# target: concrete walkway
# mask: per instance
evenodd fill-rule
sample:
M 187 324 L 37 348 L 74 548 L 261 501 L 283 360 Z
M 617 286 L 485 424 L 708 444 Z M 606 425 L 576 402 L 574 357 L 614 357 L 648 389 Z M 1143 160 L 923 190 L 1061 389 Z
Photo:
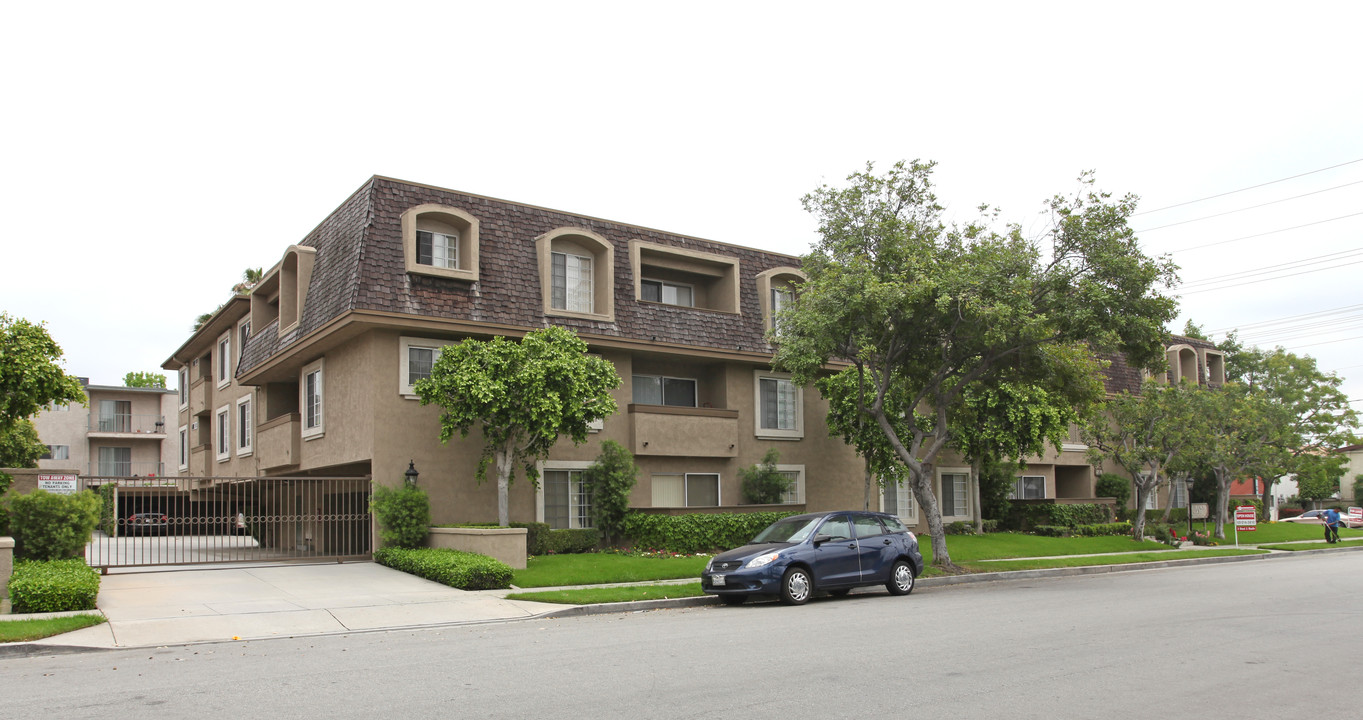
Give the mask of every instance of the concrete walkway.
M 199 569 L 103 575 L 97 605 L 109 622 L 30 643 L 0 645 L 0 654 L 28 645 L 25 655 L 61 648 L 100 649 L 155 646 L 353 632 L 440 625 L 528 619 L 572 606 L 506 600 L 507 591 L 463 591 L 372 563 L 359 563 Z M 20 619 L 22 615 L 9 615 L 0 619 Z

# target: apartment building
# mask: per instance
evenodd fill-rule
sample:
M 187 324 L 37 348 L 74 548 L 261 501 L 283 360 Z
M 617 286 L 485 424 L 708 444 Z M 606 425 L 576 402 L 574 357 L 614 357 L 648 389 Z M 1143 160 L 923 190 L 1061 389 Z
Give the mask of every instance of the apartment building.
M 173 447 L 167 441 L 170 435 L 167 424 L 175 419 L 174 390 L 91 385 L 86 378 L 80 378 L 88 399 L 88 405 L 72 404 L 51 406 L 34 417 L 33 421 L 42 442 L 48 446 L 48 451 L 39 461 L 39 469 L 64 470 L 90 476 L 124 476 L 157 477 L 173 471 Z
M 738 469 L 756 464 L 773 447 L 793 485 L 785 500 L 794 508 L 861 507 L 865 466 L 851 448 L 825 430 L 826 403 L 813 388 L 796 387 L 786 375 L 772 371 L 765 334 L 801 276 L 796 258 L 692 237 L 375 176 L 279 260 L 247 295 L 232 298 L 162 365 L 180 376 L 179 412 L 169 425 L 178 441 L 178 472 L 198 478 L 372 475 L 376 482 L 396 485 L 411 462 L 430 496 L 435 523 L 490 521 L 496 518 L 496 483 L 475 480 L 480 438 L 439 443 L 439 408 L 421 405 L 411 387 L 427 374 L 442 348 L 466 338 L 513 337 L 553 324 L 572 329 L 625 380 L 614 394 L 620 411 L 602 422 L 584 447 L 563 440 L 543 464 L 539 488 L 521 479 L 511 487 L 510 514 L 513 521 L 543 520 L 557 527 L 578 527 L 590 521 L 580 478 L 608 437 L 631 449 L 641 471 L 630 505 L 658 512 L 718 511 L 742 506 Z

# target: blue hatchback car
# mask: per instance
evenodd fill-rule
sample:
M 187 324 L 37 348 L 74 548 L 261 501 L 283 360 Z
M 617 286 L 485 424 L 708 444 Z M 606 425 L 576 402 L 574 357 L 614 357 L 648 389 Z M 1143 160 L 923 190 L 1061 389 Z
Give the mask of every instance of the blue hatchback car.
M 789 516 L 771 524 L 744 546 L 716 555 L 707 565 L 701 577 L 703 592 L 716 595 L 729 604 L 739 604 L 752 595 L 777 595 L 785 604 L 804 604 L 816 590 L 843 596 L 856 586 L 884 585 L 892 595 L 909 595 L 924 565 L 915 536 L 893 515 L 878 512 L 840 511 Z

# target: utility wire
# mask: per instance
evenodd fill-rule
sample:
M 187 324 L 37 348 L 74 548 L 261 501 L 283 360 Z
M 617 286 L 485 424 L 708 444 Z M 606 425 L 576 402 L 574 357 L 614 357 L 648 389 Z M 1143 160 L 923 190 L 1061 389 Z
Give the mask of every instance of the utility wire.
M 1197 246 L 1170 251 L 1172 253 L 1179 253 L 1213 247 L 1243 240 L 1251 239 L 1326 223 L 1357 216 L 1363 215 L 1363 211 L 1346 215 L 1266 232 L 1215 242 Z
M 1301 268 L 1313 265 L 1349 259 L 1363 252 L 1363 247 L 1349 250 L 1332 253 L 1325 255 L 1242 271 L 1182 283 L 1183 288 L 1210 284 L 1214 284 L 1288 270 Z
M 1272 201 L 1220 213 L 1135 231 L 1138 234 L 1215 218 L 1302 198 L 1363 183 L 1363 179 L 1356 181 L 1295 196 Z
M 1363 263 L 1363 260 L 1353 262 L 1340 264 L 1327 268 L 1320 268 L 1268 278 L 1262 278 L 1232 285 L 1194 290 L 1180 293 L 1182 295 L 1188 295 L 1227 289 L 1248 285 L 1261 283 L 1276 280 L 1333 269 L 1337 267 L 1343 267 Z
M 1238 330 L 1282 323 L 1302 319 L 1333 314 L 1340 312 L 1363 309 L 1363 304 L 1357 304 L 1296 315 L 1284 317 L 1237 326 L 1216 329 L 1208 332 L 1212 334 L 1221 334 L 1234 330 Z
M 1148 214 L 1196 203 L 1274 184 L 1345 166 L 1363 161 L 1363 157 L 1355 160 L 1271 181 L 1266 182 L 1240 189 L 1221 193 L 1201 198 L 1143 211 L 1132 214 L 1132 217 Z

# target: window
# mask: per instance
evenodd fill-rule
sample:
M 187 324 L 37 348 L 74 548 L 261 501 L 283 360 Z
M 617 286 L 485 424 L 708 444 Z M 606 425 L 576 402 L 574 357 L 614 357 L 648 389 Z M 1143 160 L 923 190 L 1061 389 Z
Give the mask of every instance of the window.
M 910 524 L 917 524 L 916 507 L 911 489 L 906 480 L 897 483 L 887 482 L 884 488 L 882 508 L 884 512 L 891 513 Z
M 69 404 L 48 403 L 46 409 L 51 412 L 66 412 L 70 410 Z
M 1045 480 L 1044 476 L 1021 476 L 1015 479 L 1015 487 L 1011 499 L 1041 499 L 1046 497 L 1045 492 Z
M 229 406 L 222 406 L 216 412 L 216 454 L 219 461 L 228 460 L 230 456 L 231 442 L 232 437 L 230 424 L 231 412 Z
M 179 405 L 182 410 L 188 406 L 188 368 L 181 368 L 178 373 L 179 397 Z
M 970 514 L 968 499 L 968 476 L 966 471 L 944 471 L 939 475 L 940 485 L 941 514 L 945 517 L 969 518 Z
M 69 446 L 63 445 L 47 445 L 47 452 L 42 457 L 42 459 L 61 460 L 69 460 Z
M 656 474 L 651 477 L 653 502 L 653 507 L 714 507 L 720 505 L 720 493 L 719 489 L 720 475 L 711 473 L 687 473 L 685 474 Z
M 543 521 L 553 529 L 592 528 L 590 498 L 583 483 L 583 469 L 556 469 L 542 471 L 543 497 Z
M 237 432 L 236 451 L 237 455 L 248 455 L 252 452 L 253 444 L 253 434 L 254 426 L 252 413 L 253 407 L 252 397 L 248 395 L 238 399 L 236 404 L 237 410 Z
M 641 283 L 641 300 L 687 307 L 693 307 L 693 286 L 657 280 L 643 279 Z
M 443 232 L 416 230 L 417 244 L 417 263 L 442 268 L 458 269 L 459 265 L 458 260 L 459 234 L 457 230 L 450 230 Z
M 756 433 L 758 437 L 772 438 L 798 439 L 803 437 L 802 389 L 795 385 L 787 375 L 760 371 L 756 371 Z
M 244 357 L 245 348 L 251 332 L 251 322 L 249 317 L 238 324 L 238 359 Z
M 780 502 L 784 504 L 801 504 L 805 503 L 804 474 L 804 465 L 788 465 L 778 464 L 775 469 L 790 482 L 784 493 Z
M 551 308 L 583 313 L 593 313 L 593 281 L 592 258 L 557 252 L 552 254 L 552 277 Z
M 304 437 L 311 437 L 320 436 L 324 431 L 324 408 L 323 403 L 324 389 L 322 360 L 303 368 L 303 375 L 300 387 L 300 404 L 303 417 L 303 425 L 301 433 Z
M 793 267 L 776 267 L 758 274 L 757 279 L 758 293 L 765 325 L 768 330 L 778 330 L 776 319 L 780 312 L 788 307 L 795 299 L 795 288 L 806 279 L 802 271 Z
M 885 531 L 878 518 L 871 516 L 855 516 L 853 521 L 857 539 L 872 538 L 885 534 Z
M 1185 478 L 1176 478 L 1171 481 L 1170 488 L 1170 498 L 1169 507 L 1176 508 L 1183 508 L 1188 507 L 1188 480 Z M 1256 480 L 1254 492 L 1258 494 L 1257 480 Z
M 186 426 L 180 426 L 179 431 L 179 467 L 182 471 L 187 470 L 189 463 L 189 428 Z
M 779 333 L 781 328 L 780 317 L 781 312 L 790 306 L 793 300 L 793 291 L 787 287 L 774 287 L 771 291 L 771 327 Z
M 459 209 L 435 204 L 425 204 L 408 209 L 402 214 L 401 223 L 407 272 L 412 273 L 472 281 L 478 280 L 478 235 L 479 221 L 471 215 Z
M 131 448 L 125 447 L 99 447 L 98 452 L 98 474 L 102 476 L 132 476 L 131 459 Z
M 98 426 L 99 432 L 111 432 L 126 433 L 132 431 L 131 412 L 131 401 L 100 400 Z
M 650 375 L 633 375 L 633 402 L 638 404 L 674 406 L 679 407 L 697 407 L 697 381 L 693 379 L 678 378 Z
M 220 337 L 217 344 L 217 381 L 218 387 L 222 387 L 228 384 L 231 378 L 231 357 L 230 353 L 231 341 L 231 336 L 229 332 Z
M 442 340 L 425 338 L 403 337 L 399 343 L 400 354 L 399 359 L 400 368 L 399 377 L 399 394 L 410 399 L 417 399 L 414 387 L 418 381 L 429 378 L 433 367 L 443 348 L 452 343 Z

